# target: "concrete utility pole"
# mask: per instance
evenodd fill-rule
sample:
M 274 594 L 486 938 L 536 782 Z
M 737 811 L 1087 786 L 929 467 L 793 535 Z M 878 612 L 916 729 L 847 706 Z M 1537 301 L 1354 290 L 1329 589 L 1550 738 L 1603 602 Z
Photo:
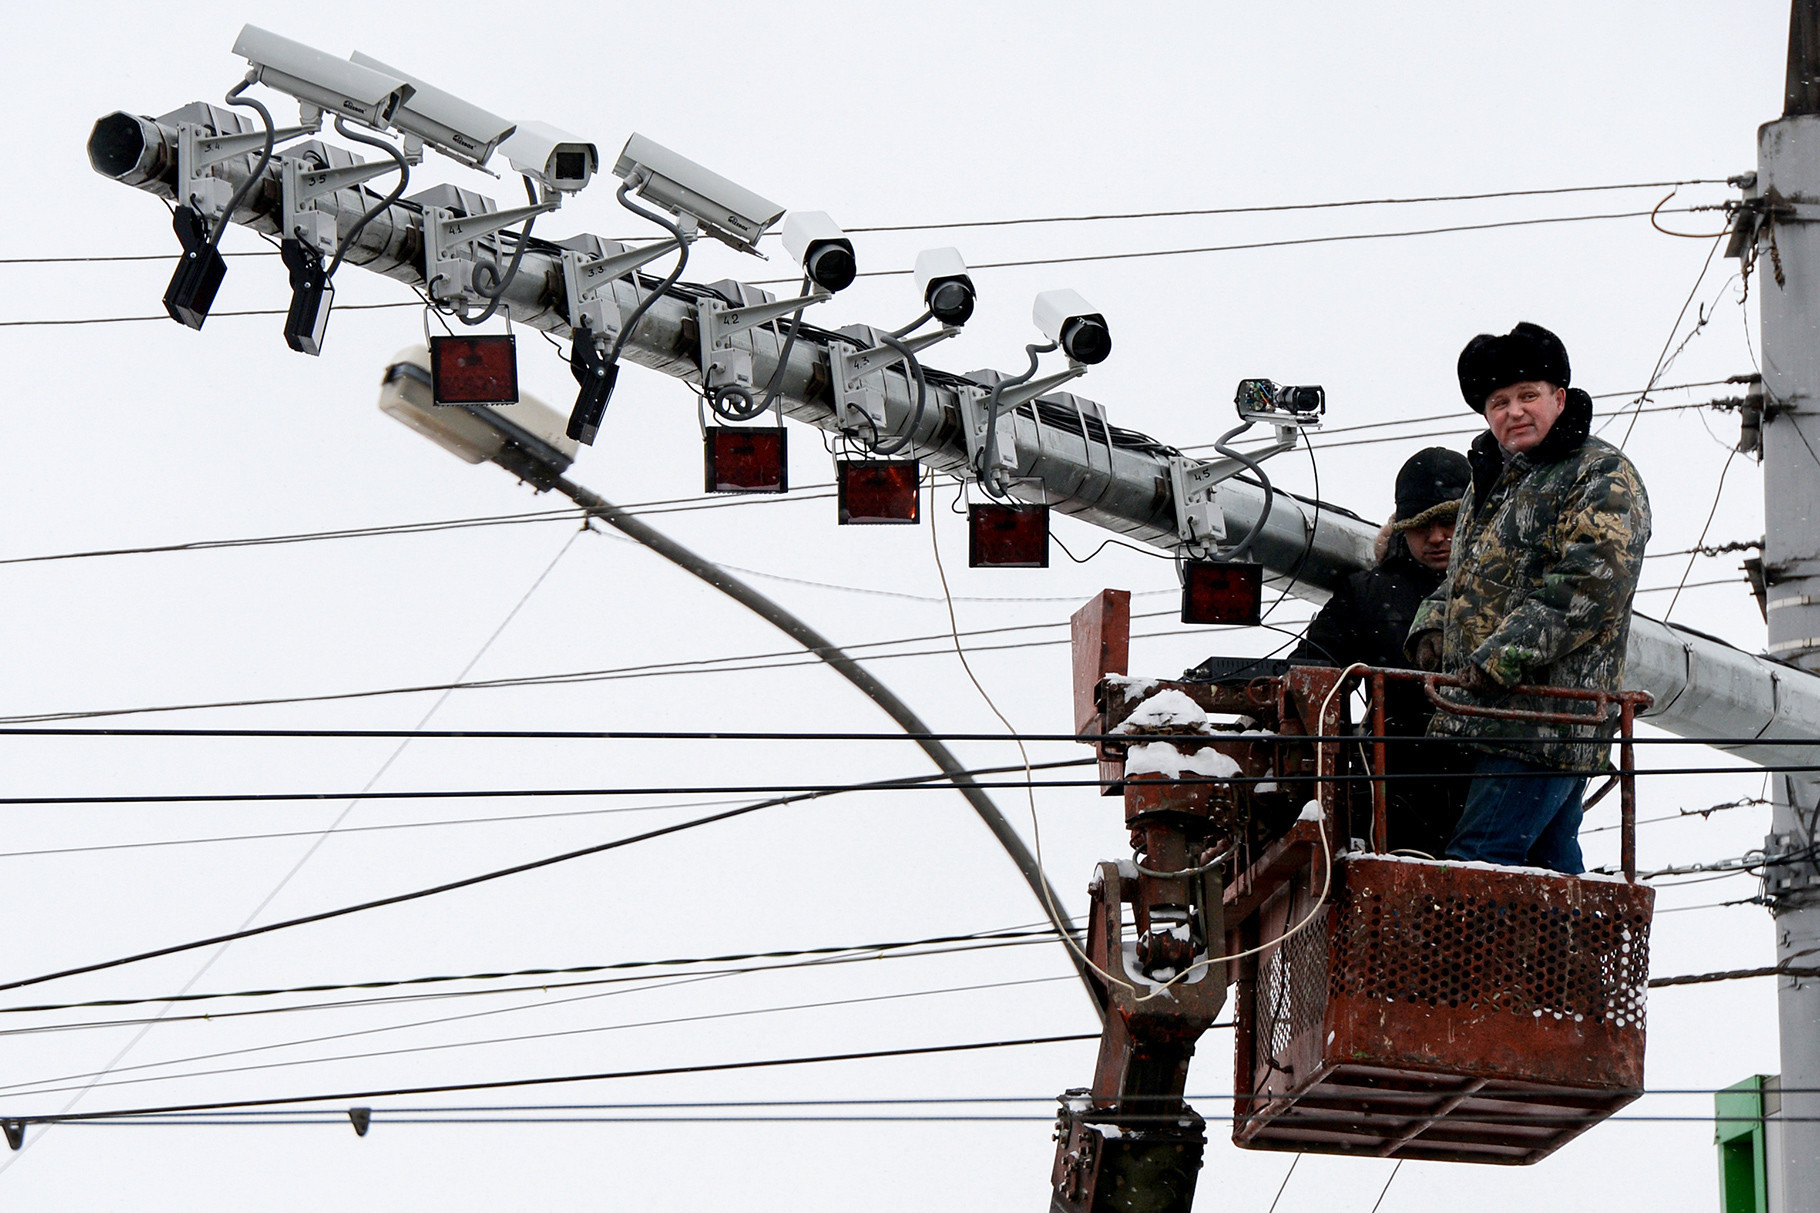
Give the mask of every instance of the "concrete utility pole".
M 1758 131 L 1759 167 L 1734 224 L 1729 255 L 1740 257 L 1755 277 L 1761 312 L 1763 397 L 1761 439 L 1766 527 L 1763 559 L 1769 654 L 1809 670 L 1820 670 L 1820 0 L 1792 0 L 1784 114 Z M 1781 1213 L 1820 1213 L 1820 979 L 1787 976 L 1779 978 L 1778 1004 L 1781 1063 L 1782 1168 L 1770 1177 L 1770 1207 Z M 1779 860 L 1765 870 L 1765 887 L 1776 925 L 1778 963 L 1811 967 L 1820 955 L 1820 869 L 1815 846 L 1820 784 L 1810 775 L 1780 774 L 1774 780 L 1772 828 L 1764 849 Z

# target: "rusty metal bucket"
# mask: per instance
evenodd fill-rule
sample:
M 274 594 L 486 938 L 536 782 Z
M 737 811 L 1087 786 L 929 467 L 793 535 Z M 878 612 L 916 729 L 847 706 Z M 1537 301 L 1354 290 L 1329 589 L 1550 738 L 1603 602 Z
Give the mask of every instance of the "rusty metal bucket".
M 1234 1141 L 1244 1147 L 1438 1160 L 1533 1163 L 1635 1098 L 1642 1088 L 1651 888 L 1622 881 L 1563 876 L 1537 871 L 1356 854 L 1336 860 L 1333 896 L 1325 916 L 1245 968 L 1238 991 Z M 1296 888 L 1258 913 L 1263 943 L 1306 916 L 1314 894 Z

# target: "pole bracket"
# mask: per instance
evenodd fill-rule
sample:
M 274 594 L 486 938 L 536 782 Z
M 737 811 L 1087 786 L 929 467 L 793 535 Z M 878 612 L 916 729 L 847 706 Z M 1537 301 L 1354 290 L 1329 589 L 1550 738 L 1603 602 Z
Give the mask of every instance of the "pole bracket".
M 181 122 L 177 124 L 178 175 L 177 188 L 178 204 L 189 207 L 211 224 L 222 217 L 236 188 L 211 170 L 227 160 L 264 149 L 266 138 L 265 130 L 221 135 L 200 124 Z M 272 137 L 274 145 L 320 131 L 320 120 L 313 124 L 276 129 Z

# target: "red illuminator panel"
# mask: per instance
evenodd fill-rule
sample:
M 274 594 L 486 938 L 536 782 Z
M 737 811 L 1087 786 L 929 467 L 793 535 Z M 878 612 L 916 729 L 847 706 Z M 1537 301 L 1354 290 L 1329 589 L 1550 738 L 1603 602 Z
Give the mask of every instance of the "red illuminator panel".
M 465 337 L 439 336 L 430 341 L 434 404 L 439 405 L 498 405 L 515 403 L 519 400 L 514 336 L 508 334 Z
M 1192 561 L 1184 564 L 1181 621 L 1193 624 L 1255 625 L 1261 623 L 1262 566 L 1257 564 Z
M 787 493 L 787 436 L 783 427 L 736 427 L 716 426 L 706 430 L 704 490 L 709 492 Z
M 968 510 L 970 539 L 969 554 L 970 567 L 1048 568 L 1049 509 L 1047 505 L 974 504 Z
M 842 525 L 871 524 L 916 524 L 919 520 L 919 501 L 920 463 L 915 460 L 849 460 L 837 462 L 838 523 Z

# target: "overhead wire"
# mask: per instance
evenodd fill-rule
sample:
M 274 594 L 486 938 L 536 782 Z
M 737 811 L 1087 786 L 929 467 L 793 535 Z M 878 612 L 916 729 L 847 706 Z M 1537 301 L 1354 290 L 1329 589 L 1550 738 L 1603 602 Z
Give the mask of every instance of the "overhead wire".
M 1329 451 L 1362 446 L 1414 441 L 1438 438 L 1460 437 L 1484 432 L 1483 425 L 1463 424 L 1445 428 L 1394 434 L 1385 434 L 1339 441 L 1321 441 L 1310 444 L 1323 451 Z M 1713 407 L 1721 402 L 1701 402 L 1686 404 L 1657 406 L 1633 411 L 1638 414 L 1681 412 Z M 1207 444 L 1192 444 L 1181 449 L 1185 452 L 1207 449 Z M 1310 438 L 1325 438 L 1327 433 L 1337 433 L 1342 431 L 1335 430 L 1313 435 Z M 1614 412 L 1603 416 L 1608 420 L 1624 414 Z
M 1629 211 L 1452 225 L 1399 231 L 1354 233 L 1225 244 L 1164 248 L 1124 252 L 1016 259 L 968 265 L 970 271 L 1132 260 L 1427 236 L 1583 222 L 1649 218 L 1651 211 Z M 163 315 L 0 320 L 0 328 L 162 321 L 170 319 Z M 211 312 L 212 317 L 285 314 L 285 308 Z M 910 276 L 912 269 L 859 271 L 859 278 Z M 345 305 L 340 311 L 356 307 L 420 307 L 419 300 L 381 304 Z M 750 285 L 784 285 L 796 279 L 755 279 Z M 669 290 L 667 285 L 645 298 L 646 305 Z M 1694 208 L 1672 208 L 1672 213 Z
M 926 777 L 937 782 L 929 784 L 912 777 L 874 783 L 835 783 L 753 784 L 417 789 L 366 793 L 368 799 L 417 800 L 693 795 L 778 794 L 790 796 L 819 796 L 854 790 L 905 791 L 952 790 L 945 773 Z M 286 791 L 0 797 L 0 805 L 23 806 L 162 804 L 280 803 L 348 799 L 362 794 L 352 792 Z M 1051 789 L 1117 786 L 1122 780 L 1052 779 L 1040 781 L 1013 780 L 977 783 L 980 788 L 1023 789 L 1029 786 Z M 1641 768 L 1634 773 L 1638 778 L 1697 774 L 1736 775 L 1736 766 Z M 1282 777 L 1258 776 L 1204 777 L 1185 775 L 1178 781 L 1185 784 L 1211 783 L 1242 784 L 1278 782 Z M 1392 772 L 1371 776 L 1373 782 L 1472 778 L 1471 772 L 1441 775 Z M 1755 770 L 1786 773 L 1820 772 L 1820 763 L 1758 763 Z M 1347 782 L 1359 779 L 1357 774 L 1338 773 L 1329 775 L 1298 775 L 1296 780 L 1306 782 Z M 1722 744 L 1721 739 L 1685 738 L 1684 744 L 1707 746 Z M 1506 738 L 1506 743 L 1546 744 L 1548 738 Z M 1547 773 L 1513 772 L 1508 778 L 1546 778 Z M 1789 740 L 1758 738 L 1756 744 L 1789 746 Z M 1008 734 L 1002 740 L 1017 741 L 1025 738 Z M 1067 760 L 1057 765 L 1073 765 L 1083 760 Z M 1357 742 L 1357 735 L 1342 740 Z
M 691 968 L 704 965 L 766 960 L 862 954 L 872 956 L 937 945 L 1051 939 L 1057 933 L 1051 924 L 1044 922 L 959 934 L 950 934 L 855 944 L 723 953 L 708 955 L 555 967 L 541 967 L 459 974 L 448 974 L 212 992 L 97 999 L 0 1007 L 0 1015 L 36 1014 L 60 1011 L 245 999 L 261 999 L 288 995 L 391 989 L 414 986 L 515 979 L 527 977 L 569 976 L 643 969 Z M 536 988 L 562 988 L 558 983 L 540 983 Z M 766 966 L 753 971 L 773 971 L 780 966 Z
M 200 551 L 437 532 L 490 526 L 562 521 L 583 521 L 589 512 L 574 507 L 554 510 L 354 528 L 124 548 L 96 549 L 0 559 L 0 565 L 37 563 L 79 559 Z M 801 491 L 790 494 L 708 499 L 680 498 L 642 503 L 625 509 L 632 517 L 756 505 L 831 499 L 835 493 Z M 720 567 L 757 577 L 820 589 L 940 604 L 943 598 L 865 586 L 843 585 L 724 563 Z M 955 596 L 956 601 L 1014 603 L 1077 603 L 1075 596 L 994 596 Z M 833 483 L 804 486 L 805 490 L 833 490 Z M 1172 558 L 1165 552 L 1134 548 L 1144 554 Z M 1139 596 L 1170 591 L 1144 591 Z
M 1636 423 L 1636 408 L 1640 408 L 1654 386 L 1656 380 L 1666 369 L 1669 358 L 1669 350 L 1685 316 L 1708 272 L 1714 256 L 1724 241 L 1722 234 L 1713 240 L 1694 283 L 1679 310 L 1643 392 L 1638 395 L 1630 412 L 1630 416 L 1624 436 L 1617 445 L 1621 447 L 1627 443 Z M 1652 212 L 1652 227 L 1656 223 Z M 1617 415 L 1623 415 L 1626 410 L 1620 410 Z
M 1594 214 L 1547 217 L 1454 225 L 1386 232 L 1369 232 L 1123 252 L 1020 259 L 969 264 L 969 271 L 1105 262 L 1318 245 L 1347 242 L 1416 237 L 1593 221 L 1650 218 L 1655 211 L 1628 211 Z M 910 269 L 859 271 L 858 278 L 902 277 L 913 273 Z M 791 279 L 758 279 L 753 285 L 783 285 Z M 1671 208 L 1666 213 L 1683 213 L 1697 208 Z
M 696 1124 L 907 1124 L 1052 1123 L 1054 1112 L 845 1114 L 635 1115 L 631 1114 L 444 1116 L 429 1108 L 413 1116 L 392 1115 L 384 1109 L 369 1109 L 369 1124 L 393 1126 L 425 1125 L 500 1126 L 607 1124 L 619 1125 Z M 223 1112 L 212 1114 L 227 1119 L 210 1119 L 206 1114 L 123 1114 L 117 1117 L 70 1122 L 92 1128 L 143 1128 L 321 1126 L 332 1122 L 345 1130 L 349 1111 L 336 1110 L 332 1121 L 299 1108 L 289 1120 L 277 1116 L 253 1120 L 250 1113 Z M 1542 1119 L 1532 1112 L 1523 1114 L 1486 1113 L 1474 1116 L 1474 1123 L 1587 1127 L 1597 1124 L 1652 1124 L 1685 1123 L 1708 1125 L 1727 1118 L 1708 1113 L 1675 1115 L 1611 1114 L 1602 1112 L 1558 1113 Z M 1148 1121 L 1168 1123 L 1179 1119 L 1180 1114 L 1133 1112 L 1124 1117 L 1139 1126 Z M 1223 1121 L 1242 1120 L 1245 1114 L 1209 1113 L 1204 1119 Z M 1786 1123 L 1820 1122 L 1820 1117 L 1784 1116 L 1776 1118 Z M 1760 1123 L 1759 1116 L 1730 1118 Z M 45 1123 L 63 1123 L 51 1116 Z
M 239 1100 L 212 1101 L 107 1111 L 9 1116 L 15 1123 L 44 1124 L 185 1112 L 195 1112 L 327 1102 L 341 1103 L 383 1098 L 626 1079 L 744 1071 L 800 1065 L 965 1053 L 987 1050 L 1099 1041 L 1099 1032 L 1023 1037 L 1003 1040 L 858 1051 L 681 1066 L 669 1066 L 456 1083 L 434 1084 Z
M 1493 191 L 1474 193 L 1365 199 L 1132 212 L 1116 212 L 850 227 L 845 230 L 855 234 L 959 229 L 1147 219 L 1290 212 L 1361 207 L 1475 201 L 1701 185 L 1726 185 L 1725 178 L 1691 178 L 1678 180 Z M 0 257 L 0 265 L 170 261 L 170 253 L 71 256 Z M 222 254 L 226 256 L 269 256 L 275 253 L 263 250 Z
M 170 321 L 170 317 L 163 313 L 151 315 L 61 318 L 16 319 L 0 320 L 0 328 L 51 327 Z M 280 316 L 288 314 L 288 308 L 264 308 L 260 309 L 210 310 L 210 319 L 233 317 Z M 421 307 L 420 303 L 416 300 L 360 304 L 335 304 L 336 311 L 373 310 Z
M 295 1014 L 388 1008 L 434 1002 L 494 998 L 527 993 L 545 996 L 556 991 L 618 985 L 635 991 L 668 990 L 695 978 L 748 976 L 834 968 L 860 963 L 870 968 L 887 961 L 923 959 L 1001 950 L 1045 946 L 1056 941 L 1053 927 L 1047 932 L 1026 937 L 945 944 L 914 950 L 846 953 L 780 961 L 776 963 L 696 970 L 691 973 L 647 973 L 465 989 L 443 989 L 256 1007 L 242 1010 L 216 1010 L 169 1014 L 148 1019 L 136 1017 L 59 1023 L 0 1029 L 0 1037 L 38 1035 L 129 1026 L 145 1023 L 219 1022 Z M 527 1009 L 544 1004 L 525 1004 Z
M 267 1070 L 405 1056 L 654 1027 L 668 1027 L 764 1015 L 833 1008 L 1078 980 L 1072 972 L 1062 974 L 726 1011 L 713 1011 L 624 1023 L 599 1024 L 480 1039 L 467 1039 L 332 1056 L 303 1058 L 97 1082 L 90 1087 L 111 1087 L 182 1081 Z M 565 999 L 359 1029 L 287 1041 L 274 1042 L 118 1068 L 110 1073 L 156 1069 L 420 1028 L 636 992 L 623 990 L 599 992 Z M 71 1088 L 43 1085 L 92 1077 L 87 1072 L 40 1080 L 0 1084 L 0 1093 L 16 1098 L 62 1093 Z
M 1696 552 L 1704 544 L 1722 498 L 1726 476 L 1738 451 L 1734 446 L 1728 453 L 1719 475 L 1711 507 L 1698 538 L 1693 546 Z M 1674 589 L 1674 594 L 1662 617 L 1662 622 L 1667 623 L 1683 589 L 1687 587 L 1687 579 L 1693 569 L 1697 554 L 1690 554 L 1679 584 Z
M 1488 200 L 1693 185 L 1728 184 L 1725 178 L 1512 190 L 1461 194 L 1361 199 L 1308 203 L 1250 205 L 1235 207 L 1097 213 L 1055 216 L 854 227 L 845 230 L 855 233 L 878 233 L 904 231 L 923 231 L 1068 223 L 1288 212 L 1357 207 Z
M 1383 1201 L 1399 1172 L 1405 1159 L 1398 1158 L 1371 1209 L 1369 1213 L 1378 1213 Z
M 327 829 L 312 839 L 302 854 L 244 919 L 238 931 L 196 946 L 213 946 L 216 950 L 203 961 L 183 987 L 186 991 L 201 979 L 237 939 L 264 932 L 265 928 L 251 928 L 252 922 L 267 909 L 342 824 L 360 802 L 357 795 L 345 805 Z M 570 549 L 580 530 L 568 538 L 549 563 L 527 589 L 463 668 L 456 681 L 466 677 L 520 612 Z M 111 1058 L 100 1073 L 105 1073 L 120 1063 L 156 1026 L 158 1016 L 154 1016 Z M 410 743 L 406 737 L 395 749 L 369 780 L 362 793 L 369 792 Z M 432 704 L 419 721 L 419 728 L 429 721 L 453 692 L 445 692 Z M 86 1086 L 71 1096 L 63 1111 L 74 1107 L 86 1094 Z M 17 1150 L 0 1165 L 0 1175 L 22 1155 Z M 189 946 L 177 951 L 190 951 Z
M 1695 819 L 1708 820 L 1712 813 L 1737 808 L 1767 805 L 1771 802 L 1759 797 L 1745 797 L 1734 801 L 1713 805 L 1701 810 L 1682 809 L 1676 814 L 1637 820 L 1637 826 Z M 1582 834 L 1604 832 L 1622 828 L 1620 823 L 1581 829 Z
M 640 679 L 650 677 L 756 671 L 816 666 L 821 658 L 781 652 L 777 655 L 683 660 L 632 667 L 385 688 L 295 696 L 283 696 L 175 704 L 21 714 L 0 717 L 0 724 L 21 724 L 221 708 L 263 706 L 340 701 L 461 689 L 494 689 Z M 1007 651 L 1071 644 L 1069 637 L 975 646 L 975 651 Z M 945 648 L 867 654 L 870 661 L 945 655 Z M 1186 627 L 1133 634 L 1133 640 L 1203 633 L 1207 629 Z M 850 649 L 868 649 L 913 642 L 895 641 L 846 646 Z M 1059 625 L 1023 625 L 1032 628 Z
M 1272 1201 L 1266 1213 L 1274 1213 L 1302 1156 L 1302 1152 L 1296 1152 Z
M 438 884 L 278 921 L 81 965 L 29 977 L 0 982 L 0 991 L 23 988 L 64 978 L 111 969 L 161 957 L 224 944 L 436 896 L 519 875 L 744 816 L 749 813 L 833 794 L 831 789 L 796 791 L 600 843 L 497 868 Z M 880 790 L 933 784 L 946 789 L 955 779 L 942 771 L 929 775 L 842 785 L 841 791 Z M 387 797 L 389 793 L 366 793 L 369 798 Z
M 431 730 L 363 728 L 275 728 L 207 727 L 192 728 L 0 726 L 0 737 L 119 738 L 349 739 L 504 740 L 862 742 L 939 740 L 949 742 L 993 742 L 1017 739 L 1034 743 L 1093 743 L 1101 741 L 1130 742 L 1131 733 L 1020 732 L 1016 734 L 954 730 L 937 730 L 893 733 L 861 730 L 810 730 L 504 729 L 462 728 Z M 1635 736 L 1627 743 L 1636 746 L 1677 746 L 1754 745 L 1789 747 L 1820 744 L 1820 735 L 1780 734 L 1773 736 Z M 1353 741 L 1358 734 L 1323 735 L 1245 730 L 1241 735 L 1245 740 L 1302 743 Z M 1390 744 L 1433 742 L 1432 736 L 1418 733 L 1389 733 L 1374 736 Z M 1272 625 L 1231 625 L 1234 629 L 1275 631 L 1300 641 L 1300 634 Z M 1501 739 L 1503 744 L 1548 744 L 1548 738 L 1514 737 Z M 1022 763 L 1002 770 L 1023 770 Z M 1017 629 L 980 629 L 985 632 Z M 961 631 L 963 637 L 978 633 Z
M 334 832 L 342 836 L 407 830 L 456 827 L 489 824 L 523 824 L 527 822 L 637 812 L 675 811 L 680 809 L 742 803 L 734 798 L 676 803 L 604 807 L 579 810 L 411 821 L 351 827 L 343 826 Z M 0 859 L 25 858 L 172 847 L 318 837 L 331 831 L 318 829 L 151 840 L 0 852 Z M 1077 759 L 1035 764 L 1037 770 L 1089 764 L 1092 759 Z M 1024 769 L 1020 766 L 975 768 L 970 773 L 974 775 L 1007 773 Z
M 541 1103 L 467 1105 L 446 1104 L 373 1108 L 374 1115 L 390 1118 L 415 1114 L 465 1116 L 479 1113 L 678 1112 L 780 1108 L 870 1108 L 1033 1104 L 1052 1105 L 1058 1101 L 1054 1095 L 944 1095 L 666 1100 L 634 1100 L 561 1104 Z M 206 1114 L 232 1118 L 247 1123 L 275 1123 L 286 1117 L 300 1118 L 294 1123 L 345 1124 L 346 1112 L 341 1108 L 248 1109 L 226 1109 Z M 1211 1091 L 1172 1095 L 1127 1094 L 1122 1098 L 1132 1104 L 1233 1102 L 1254 1098 L 1251 1094 Z M 1680 1088 L 1643 1088 L 1626 1092 L 1639 1098 L 1656 1100 L 1680 1097 L 1709 1098 L 1730 1088 Z M 142 1123 L 187 1124 L 200 1112 L 147 1115 Z M 1398 1091 L 1379 1091 L 1381 1099 L 1393 1102 Z M 1210 1025 L 1218 1030 L 1233 1027 L 1231 1021 Z M 1812 1093 L 1783 1087 L 1784 1094 Z M 498 1121 L 502 1123 L 539 1123 L 534 1121 Z M 1694 1119 L 1711 1121 L 1711 1113 Z
M 1637 595 L 1672 591 L 1678 594 L 1681 590 L 1726 585 L 1750 585 L 1747 577 L 1736 576 L 1695 582 L 1684 582 L 1674 586 L 1643 587 L 1635 591 Z M 1667 622 L 1667 613 L 1665 611 L 1663 621 Z

